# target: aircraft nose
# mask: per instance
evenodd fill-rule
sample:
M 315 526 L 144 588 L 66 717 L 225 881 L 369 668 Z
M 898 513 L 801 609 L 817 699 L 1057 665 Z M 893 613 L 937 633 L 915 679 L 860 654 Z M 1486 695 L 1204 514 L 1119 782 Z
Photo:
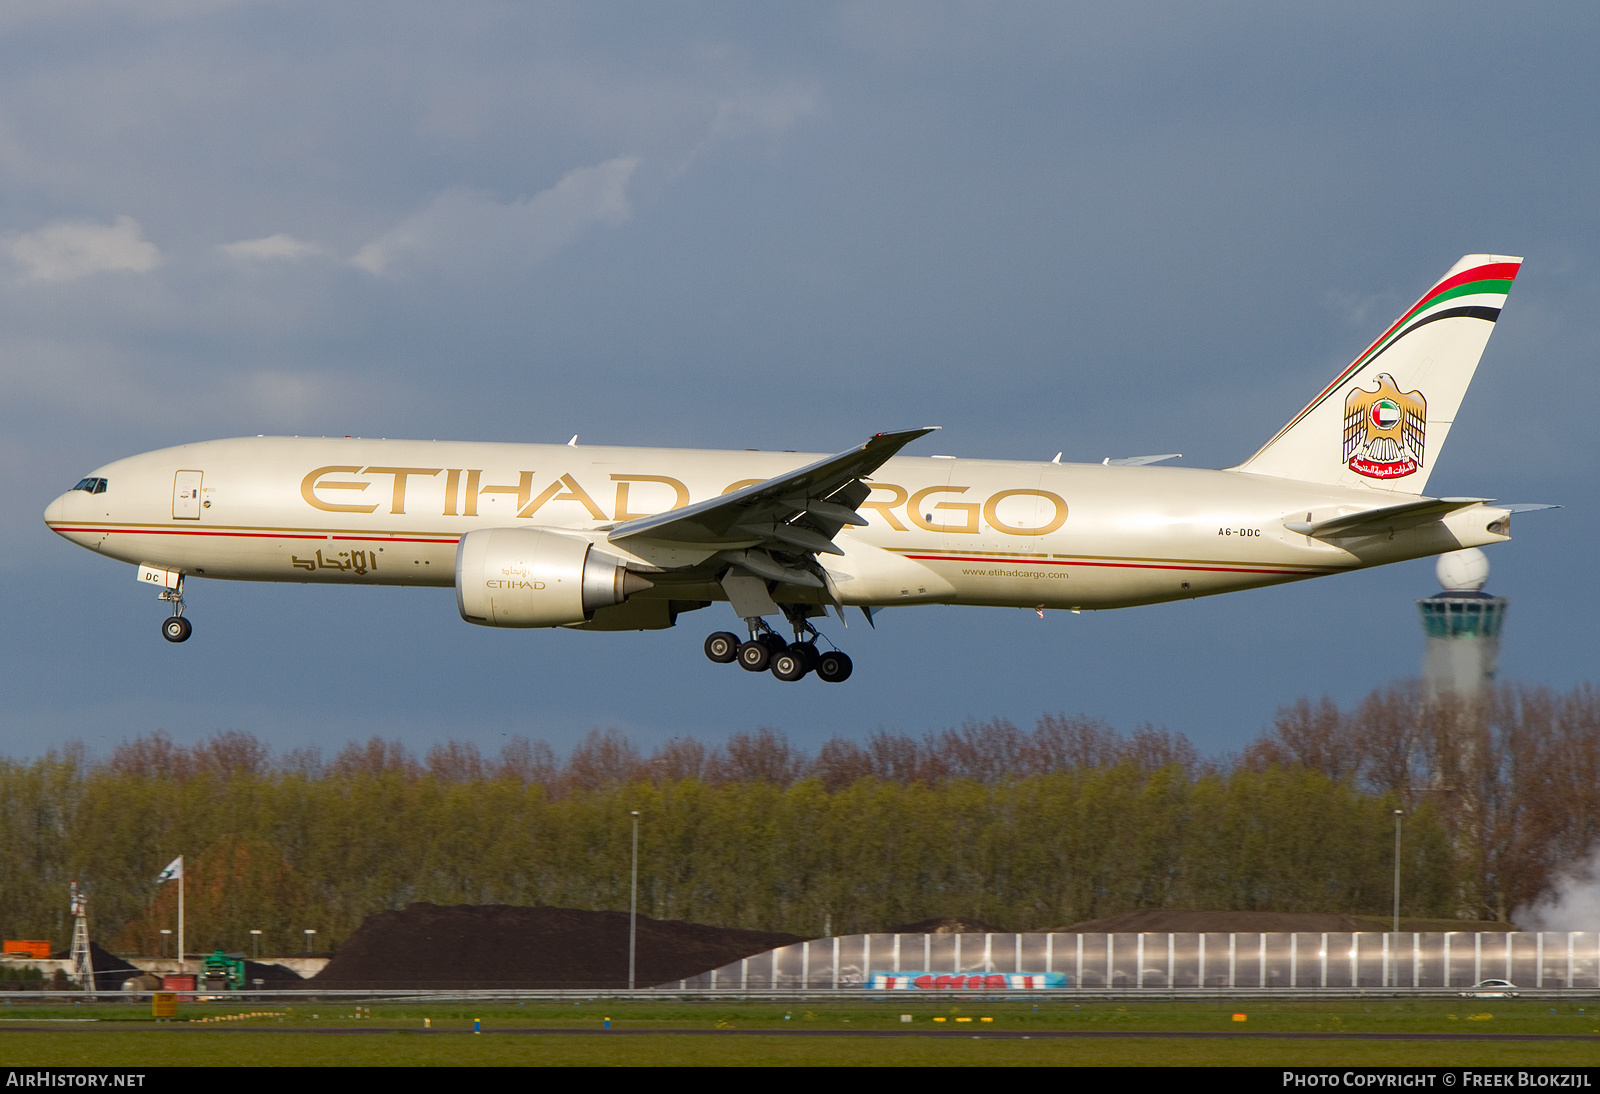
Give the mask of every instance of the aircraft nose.
M 49 526 L 59 523 L 66 519 L 67 494 L 62 494 L 50 503 L 44 512 L 44 520 Z

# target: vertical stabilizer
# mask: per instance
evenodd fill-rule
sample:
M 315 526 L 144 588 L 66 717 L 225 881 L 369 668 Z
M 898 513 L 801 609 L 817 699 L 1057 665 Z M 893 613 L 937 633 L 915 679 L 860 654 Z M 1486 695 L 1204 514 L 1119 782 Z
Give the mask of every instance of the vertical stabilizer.
M 1513 256 L 1467 255 L 1248 461 L 1233 470 L 1320 483 L 1373 488 L 1413 494 L 1422 494 L 1522 260 Z

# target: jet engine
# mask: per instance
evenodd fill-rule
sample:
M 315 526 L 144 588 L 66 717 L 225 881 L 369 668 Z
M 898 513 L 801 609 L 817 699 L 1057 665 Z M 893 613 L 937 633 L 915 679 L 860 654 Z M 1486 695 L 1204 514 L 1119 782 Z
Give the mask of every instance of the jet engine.
M 597 609 L 621 604 L 629 596 L 652 585 L 648 579 L 627 571 L 622 561 L 597 551 L 586 539 L 540 529 L 496 528 L 471 531 L 462 537 L 457 548 L 455 580 L 459 613 L 468 623 L 496 627 L 550 627 L 585 623 Z

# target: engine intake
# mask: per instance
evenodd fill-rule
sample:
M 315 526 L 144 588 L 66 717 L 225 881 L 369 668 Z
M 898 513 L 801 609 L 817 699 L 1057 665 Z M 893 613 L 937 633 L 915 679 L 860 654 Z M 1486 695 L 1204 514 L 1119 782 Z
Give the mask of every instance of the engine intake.
M 597 609 L 621 604 L 632 594 L 652 586 L 649 580 L 627 571 L 622 561 L 597 551 L 583 538 L 540 529 L 498 528 L 471 531 L 460 539 L 457 552 L 455 582 L 459 613 L 468 623 L 496 627 L 550 627 L 586 623 Z

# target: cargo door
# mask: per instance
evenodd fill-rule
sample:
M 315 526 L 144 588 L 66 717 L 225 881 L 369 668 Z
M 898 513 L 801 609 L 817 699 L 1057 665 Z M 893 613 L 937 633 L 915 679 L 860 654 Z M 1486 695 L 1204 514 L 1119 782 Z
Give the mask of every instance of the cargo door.
M 201 496 L 202 472 L 193 470 L 181 470 L 176 472 L 173 496 L 173 507 L 172 514 L 174 519 L 199 520 L 201 511 Z

